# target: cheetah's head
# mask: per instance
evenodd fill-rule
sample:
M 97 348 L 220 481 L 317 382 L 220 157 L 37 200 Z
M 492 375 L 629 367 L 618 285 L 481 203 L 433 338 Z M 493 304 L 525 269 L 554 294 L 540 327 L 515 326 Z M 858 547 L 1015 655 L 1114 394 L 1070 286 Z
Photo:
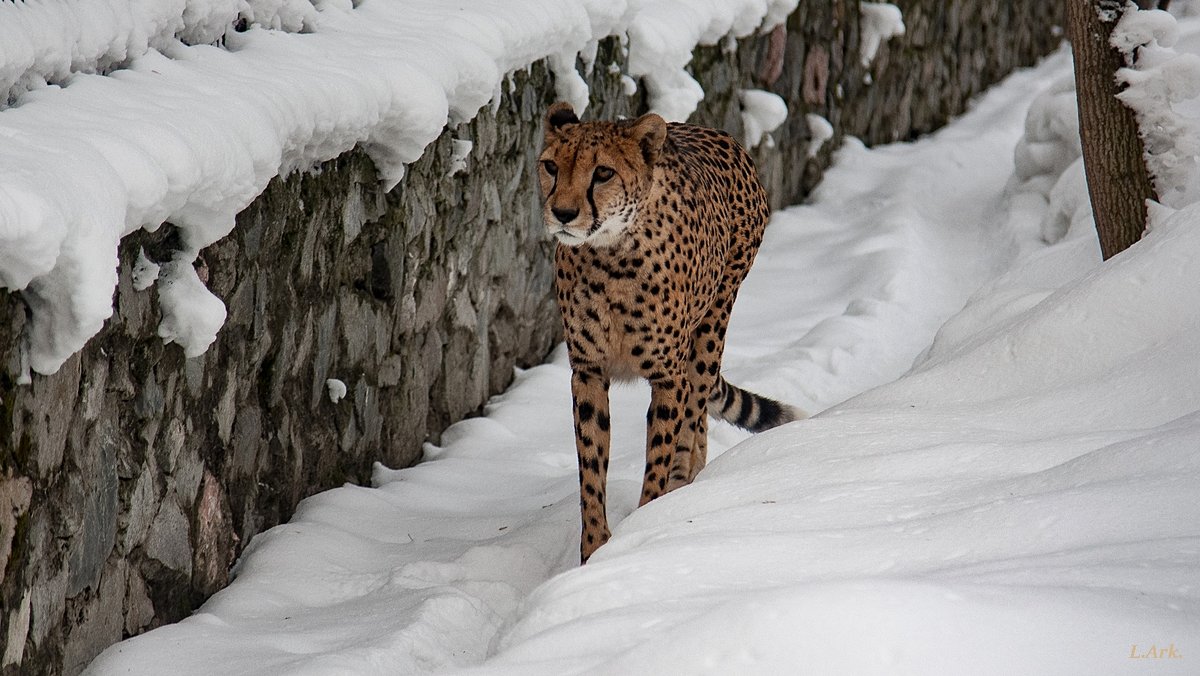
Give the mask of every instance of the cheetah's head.
M 543 201 L 543 217 L 548 230 L 560 243 L 571 246 L 586 244 L 603 247 L 612 245 L 636 218 L 638 205 L 652 183 L 654 167 L 665 141 L 667 129 L 664 119 L 655 114 L 648 114 L 633 120 L 614 122 L 600 121 L 580 122 L 569 104 L 560 102 L 550 107 L 545 120 L 545 140 L 538 170 Z

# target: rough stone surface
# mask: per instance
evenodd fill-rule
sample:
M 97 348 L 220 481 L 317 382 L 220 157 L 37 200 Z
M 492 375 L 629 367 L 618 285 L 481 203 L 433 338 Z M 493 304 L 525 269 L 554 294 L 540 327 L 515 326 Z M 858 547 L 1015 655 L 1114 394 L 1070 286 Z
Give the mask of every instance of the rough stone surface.
M 16 538 L 18 524 L 29 508 L 32 495 L 32 485 L 28 477 L 0 477 L 0 562 L 7 562 L 13 550 L 14 540 L 17 547 L 23 544 Z M 5 568 L 0 566 L 0 584 L 4 582 Z
M 240 216 L 234 233 L 201 253 L 210 288 L 229 308 L 228 322 L 207 354 L 190 360 L 155 337 L 159 314 L 155 291 L 134 292 L 129 271 L 141 247 L 156 261 L 167 260 L 177 241 L 171 226 L 123 240 L 115 316 L 95 339 L 56 374 L 18 387 L 19 340 L 27 315 L 19 293 L 0 294 L 0 603 L 0 675 L 75 673 L 110 642 L 183 617 L 227 581 L 230 562 L 254 535 L 288 518 L 301 498 L 345 482 L 368 483 L 372 462 L 408 466 L 449 423 L 474 413 L 512 378 L 513 367 L 538 364 L 558 337 L 558 317 L 550 291 L 550 249 L 539 222 L 534 170 L 544 108 L 553 101 L 553 79 L 541 63 L 512 77 L 497 111 L 445 131 L 391 193 L 383 194 L 372 165 L 361 152 L 351 152 L 310 172 L 278 179 Z M 898 0 L 909 32 L 883 45 L 868 69 L 860 66 L 857 1 L 803 2 L 783 30 L 742 40 L 732 52 L 720 47 L 698 49 L 691 69 L 708 94 L 693 120 L 741 134 L 738 89 L 768 89 L 786 98 L 792 115 L 754 155 L 775 206 L 797 201 L 816 183 L 833 147 L 848 133 L 874 144 L 909 138 L 941 126 L 983 87 L 1054 48 L 1059 4 L 1020 0 Z M 645 107 L 642 93 L 627 97 L 608 64 L 621 61 L 616 40 L 607 40 L 590 75 L 592 116 L 636 115 Z M 836 138 L 813 160 L 808 159 L 806 112 L 821 114 L 833 124 Z M 465 172 L 450 173 L 455 138 L 473 141 Z M 345 382 L 348 396 L 335 405 L 326 394 L 329 377 Z
M 157 516 L 151 525 L 144 544 L 146 556 L 170 569 L 191 576 L 192 556 L 188 518 L 173 499 L 167 499 L 160 505 Z

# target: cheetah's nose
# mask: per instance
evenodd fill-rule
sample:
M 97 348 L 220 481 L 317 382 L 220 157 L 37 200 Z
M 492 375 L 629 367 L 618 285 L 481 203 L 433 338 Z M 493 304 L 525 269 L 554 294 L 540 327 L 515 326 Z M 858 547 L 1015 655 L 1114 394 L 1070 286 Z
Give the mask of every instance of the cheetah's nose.
M 561 209 L 553 206 L 551 210 L 553 214 L 561 223 L 566 224 L 574 220 L 578 216 L 579 210 L 577 209 Z

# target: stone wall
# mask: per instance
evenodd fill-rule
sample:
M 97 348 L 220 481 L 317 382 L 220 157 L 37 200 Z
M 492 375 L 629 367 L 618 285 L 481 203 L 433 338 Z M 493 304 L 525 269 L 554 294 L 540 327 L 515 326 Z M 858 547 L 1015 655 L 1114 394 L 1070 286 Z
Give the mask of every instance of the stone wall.
M 160 315 L 153 293 L 133 290 L 129 268 L 142 248 L 151 259 L 166 260 L 176 244 L 171 226 L 124 240 L 115 316 L 95 339 L 56 374 L 17 386 L 19 338 L 27 313 L 18 292 L 0 299 L 0 674 L 77 673 L 102 648 L 122 638 L 183 617 L 227 581 L 229 566 L 252 536 L 288 518 L 301 498 L 345 482 L 367 483 L 372 462 L 406 466 L 451 422 L 470 415 L 511 380 L 513 367 L 539 363 L 556 340 L 559 325 L 550 290 L 550 249 L 538 221 L 533 167 L 540 140 L 540 117 L 555 91 L 547 68 L 515 73 L 495 115 L 485 109 L 474 121 L 446 131 L 391 193 L 383 194 L 370 161 L 355 151 L 305 174 L 277 179 L 239 218 L 234 234 L 202 252 L 198 272 L 229 309 L 228 322 L 207 354 L 189 360 L 154 335 Z M 1055 47 L 1056 4 L 1026 0 L 911 0 L 900 3 L 909 32 L 882 47 L 869 68 L 861 65 L 856 1 L 804 2 L 783 29 L 726 47 L 698 48 L 692 68 L 708 94 L 694 120 L 741 134 L 738 89 L 765 88 L 785 96 L 793 115 L 774 135 L 776 145 L 753 151 L 775 205 L 794 202 L 815 184 L 834 144 L 809 161 L 805 112 L 817 112 L 833 123 L 837 135 L 854 134 L 871 143 L 910 138 L 940 126 L 984 86 Z M 621 60 L 618 43 L 608 40 L 589 79 L 594 116 L 634 115 L 645 107 L 644 94 L 626 95 L 607 65 Z M 455 173 L 451 161 L 456 137 L 474 142 L 465 170 Z M 347 397 L 334 404 L 325 384 L 331 377 L 345 382 Z

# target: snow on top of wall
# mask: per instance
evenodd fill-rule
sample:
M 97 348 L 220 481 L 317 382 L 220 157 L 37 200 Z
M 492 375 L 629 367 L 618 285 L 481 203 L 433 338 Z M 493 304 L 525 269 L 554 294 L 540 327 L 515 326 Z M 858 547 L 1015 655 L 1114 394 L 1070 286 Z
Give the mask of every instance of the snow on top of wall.
M 893 4 L 889 3 L 861 2 L 860 7 L 861 19 L 860 58 L 861 64 L 865 67 L 869 66 L 874 59 L 880 45 L 891 38 L 903 35 L 905 31 L 901 10 Z
M 806 116 L 806 121 L 810 134 L 810 140 L 807 155 L 810 159 L 815 158 L 824 146 L 834 135 L 834 130 L 832 124 L 822 116 L 815 113 L 808 113 Z
M 650 109 L 670 121 L 683 121 L 695 110 L 704 93 L 700 85 L 684 68 L 691 60 L 692 51 L 696 45 L 714 46 L 727 36 L 744 37 L 761 28 L 772 28 L 784 20 L 797 6 L 799 0 L 630 0 L 633 11 L 627 32 L 629 37 L 628 69 L 632 75 L 644 79 L 650 96 Z
M 652 108 L 672 119 L 686 119 L 704 93 L 684 69 L 695 46 L 773 26 L 794 9 L 798 0 L 570 0 L 477 0 L 473 2 L 348 0 L 99 0 L 87 3 L 0 3 L 0 91 L 16 97 L 0 119 L 0 287 L 21 291 L 33 312 L 24 347 L 28 364 L 39 373 L 52 373 L 102 327 L 112 312 L 119 239 L 139 229 L 154 230 L 166 221 L 178 227 L 186 247 L 173 261 L 186 265 L 205 247 L 230 233 L 236 217 L 276 176 L 307 168 L 361 145 L 391 188 L 447 125 L 467 121 L 498 96 L 506 74 L 548 57 L 561 96 L 583 111 L 589 92 L 574 67 L 577 55 L 590 65 L 602 37 L 626 35 L 629 73 L 646 81 Z M 202 353 L 220 324 L 215 296 L 197 303 L 197 285 L 186 280 L 187 294 L 158 293 L 165 314 L 186 330 L 162 329 L 165 338 L 180 342 L 188 355 Z
M 774 141 L 769 134 L 785 122 L 788 116 L 787 103 L 783 98 L 771 92 L 754 89 L 748 89 L 738 92 L 742 110 L 741 114 L 744 130 L 743 144 L 750 148 L 755 147 L 765 140 L 768 147 L 773 147 Z
M 24 0 L 20 2 L 0 2 L 0 104 L 26 91 L 52 83 L 63 84 L 75 73 L 103 73 L 127 64 L 148 51 L 164 49 L 178 40 L 188 44 L 216 43 L 235 22 L 241 19 L 248 25 L 295 32 L 312 27 L 317 12 L 308 0 L 92 0 L 68 3 L 43 0 Z

